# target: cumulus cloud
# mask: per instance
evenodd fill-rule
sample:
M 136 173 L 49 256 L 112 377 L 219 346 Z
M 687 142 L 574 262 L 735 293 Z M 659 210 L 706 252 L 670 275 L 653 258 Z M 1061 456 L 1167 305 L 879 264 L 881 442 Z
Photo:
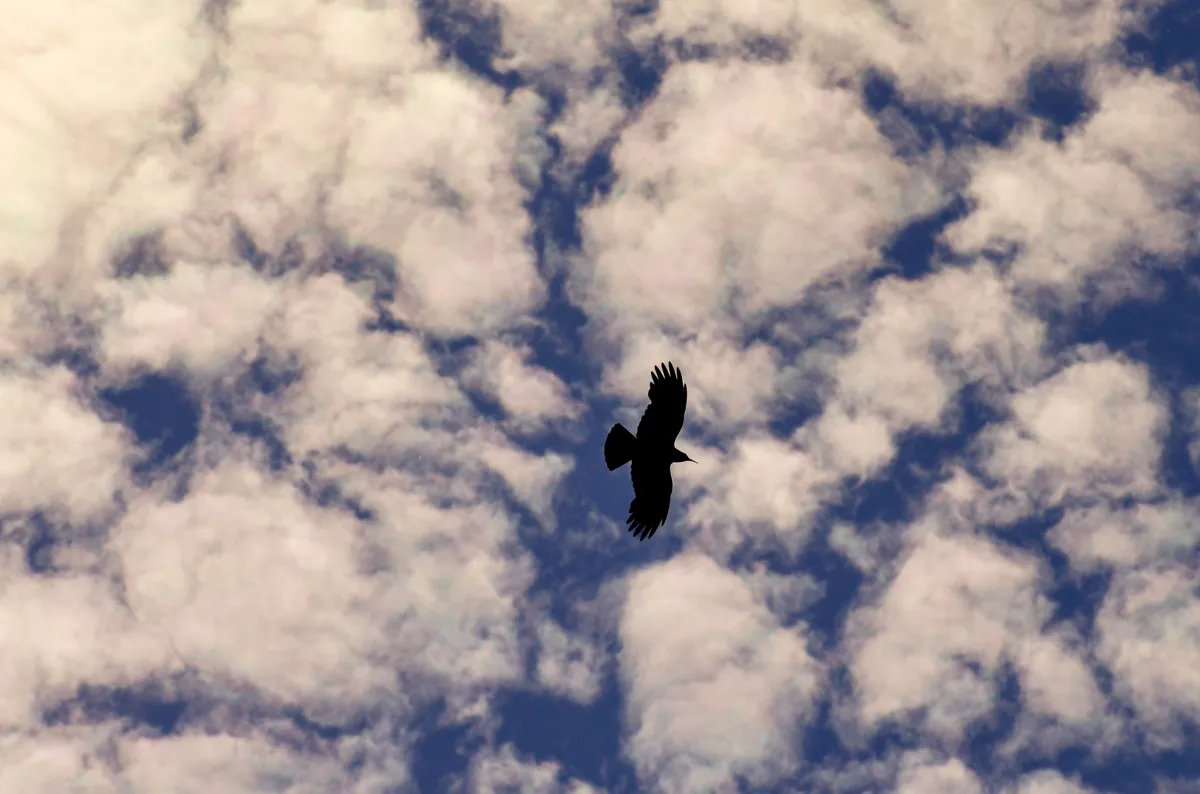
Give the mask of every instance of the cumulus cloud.
M 1154 504 L 1137 504 L 1127 510 L 1105 505 L 1079 508 L 1069 511 L 1050 533 L 1050 540 L 1068 555 L 1073 566 L 1082 571 L 1092 571 L 1108 567 L 1120 569 L 1134 568 L 1166 559 L 1185 559 L 1200 542 L 1200 517 L 1197 505 L 1192 501 L 1170 501 Z
M 1006 424 L 988 429 L 980 438 L 986 472 L 1043 504 L 1055 505 L 1065 499 L 1096 494 L 1113 498 L 1153 495 L 1159 488 L 1157 476 L 1168 410 L 1154 392 L 1145 366 L 1085 350 L 1081 359 L 1033 387 L 1015 395 L 1009 404 L 1014 418 Z
M 847 277 L 879 260 L 878 243 L 907 219 L 935 208 L 941 193 L 927 174 L 895 158 L 888 143 L 850 90 L 828 86 L 803 65 L 690 62 L 669 70 L 655 99 L 623 134 L 612 155 L 622 192 L 584 213 L 584 230 L 590 262 L 576 275 L 588 309 L 613 323 L 612 333 L 630 333 L 659 326 L 678 335 L 719 328 L 728 315 L 746 316 L 799 301 L 807 288 L 824 279 Z M 782 108 L 776 99 L 782 94 L 792 99 Z
M 552 372 L 531 362 L 532 352 L 528 347 L 511 346 L 492 339 L 476 351 L 463 378 L 465 384 L 481 390 L 497 402 L 516 431 L 523 433 L 537 432 L 547 426 L 567 420 L 578 419 L 583 407 L 572 398 L 565 383 Z
M 79 227 L 89 208 L 102 201 L 147 144 L 170 132 L 186 87 L 195 80 L 211 47 L 211 40 L 192 34 L 202 4 L 185 2 L 147 12 L 134 0 L 80 12 L 69 3 L 54 2 L 18 11 L 4 45 L 20 67 L 6 70 L 3 80 L 10 110 L 1 129 L 4 170 L 10 180 L 0 215 L 3 219 L 3 275 L 30 278 L 68 293 L 93 281 L 98 263 L 78 261 Z
M 640 572 L 630 582 L 620 626 L 622 675 L 629 687 L 628 750 L 642 777 L 657 790 L 668 792 L 699 792 L 723 789 L 739 775 L 762 786 L 786 774 L 795 763 L 794 744 L 798 729 L 808 720 L 821 676 L 820 667 L 808 654 L 804 637 L 799 631 L 782 627 L 744 582 L 705 556 L 688 555 Z
M 151 278 L 138 277 L 105 286 L 111 297 L 113 319 L 104 325 L 101 353 L 112 377 L 142 368 L 157 370 L 180 368 L 200 376 L 215 374 L 232 364 L 244 363 L 244 358 L 253 356 L 264 320 L 272 312 L 277 290 L 245 266 L 176 263 L 168 275 Z
M 529 792 L 533 794 L 604 794 L 601 790 L 582 781 L 564 776 L 559 765 L 553 762 L 536 762 L 520 758 L 511 745 L 505 745 L 498 750 L 482 753 L 473 758 L 469 775 L 469 785 L 467 789 L 472 794 L 498 794 L 511 791 Z
M 704 494 L 688 511 L 688 519 L 702 530 L 699 540 L 716 553 L 727 553 L 748 538 L 794 553 L 801 550 L 809 538 L 811 527 L 809 520 L 821 506 L 821 498 L 834 486 L 835 478 L 814 457 L 786 442 L 764 435 L 740 438 L 729 453 L 723 455 L 716 449 L 709 450 L 699 476 L 704 476 Z
M 1088 666 L 1082 662 L 1069 637 L 1042 632 L 1052 608 L 1039 589 L 1042 574 L 1035 559 L 1015 554 L 977 537 L 931 531 L 917 535 L 913 546 L 877 602 L 862 605 L 849 619 L 847 636 L 858 713 L 865 727 L 876 728 L 884 721 L 916 719 L 922 730 L 953 745 L 962 741 L 970 724 L 987 717 L 995 706 L 999 681 L 1007 666 L 1019 675 L 1025 704 L 1032 712 L 1052 715 L 1055 720 L 1086 724 L 1102 715 L 1105 705 Z
M 826 424 L 818 426 L 835 448 L 834 454 L 850 456 L 847 463 L 885 461 L 890 450 L 882 446 L 871 424 L 880 422 L 893 434 L 915 428 L 937 428 L 958 391 L 967 384 L 981 384 L 986 392 L 1000 387 L 1020 385 L 1038 370 L 1044 331 L 1041 322 L 1018 309 L 1003 281 L 989 267 L 979 266 L 968 269 L 943 271 L 913 284 L 900 279 L 887 279 L 877 286 L 870 311 L 854 333 L 854 350 L 835 365 L 837 398 Z M 860 436 L 859 444 L 841 434 Z
M 117 424 L 104 421 L 90 410 L 77 377 L 63 366 L 23 372 L 16 368 L 0 373 L 0 399 L 5 408 L 0 414 L 0 500 L 0 510 L 7 514 L 44 510 L 79 523 L 102 517 L 113 510 L 113 499 L 127 478 L 124 462 L 130 454 L 128 434 Z
M 1195 720 L 1200 711 L 1200 679 L 1196 664 L 1200 657 L 1200 601 L 1196 598 L 1193 566 L 1167 563 L 1161 563 L 1153 567 L 1125 572 L 1117 576 L 1097 617 L 1098 653 L 1115 675 L 1118 691 L 1138 711 L 1153 742 L 1167 746 L 1178 746 L 1181 720 Z
M 983 789 L 976 775 L 960 760 L 954 759 L 941 763 L 930 763 L 918 757 L 905 759 L 895 791 L 899 794 L 917 794 L 917 792 L 936 792 L 936 794 L 980 794 Z
M 568 632 L 556 622 L 547 620 L 538 625 L 538 655 L 536 673 L 538 683 L 550 690 L 577 702 L 592 703 L 599 693 L 602 681 L 604 655 L 589 638 Z
M 1029 0 L 1005 6 L 1005 11 L 946 6 L 918 0 L 880 4 L 864 0 L 836 5 L 812 4 L 783 0 L 748 5 L 731 0 L 696 2 L 669 0 L 661 4 L 653 25 L 654 32 L 695 45 L 708 45 L 735 52 L 765 37 L 781 41 L 794 49 L 797 55 L 833 72 L 852 73 L 871 67 L 892 73 L 903 89 L 917 97 L 989 104 L 1011 100 L 1031 68 L 1045 61 L 1071 61 L 1096 57 L 1126 26 L 1136 23 L 1140 9 L 1116 2 L 1044 4 Z
M 437 332 L 455 334 L 503 327 L 536 307 L 543 298 L 543 287 L 529 245 L 530 219 L 521 206 L 525 193 L 518 178 L 517 162 L 523 137 L 533 133 L 541 109 L 536 97 L 524 94 L 506 101 L 499 89 L 485 87 L 451 74 L 433 73 L 412 78 L 401 96 L 361 101 L 352 116 L 352 132 L 345 141 L 341 177 L 328 196 L 328 219 L 353 240 L 379 248 L 396 258 L 397 287 L 393 305 L 397 317 Z
M 1026 776 L 1016 788 L 1012 789 L 1019 794 L 1088 794 L 1089 788 L 1067 778 L 1056 771 L 1046 770 Z
M 111 583 L 104 578 L 80 573 L 48 579 L 28 576 L 10 549 L 4 556 L 6 586 L 0 600 L 0 634 L 13 653 L 0 684 L 4 702 L 0 710 L 0 724 L 6 731 L 22 731 L 38 724 L 44 712 L 60 701 L 73 697 L 79 685 L 120 686 L 178 666 L 165 637 L 141 631 L 136 619 L 129 614 Z
M 253 792 L 270 790 L 332 792 L 351 784 L 334 758 L 306 758 L 301 753 L 289 752 L 259 737 L 245 737 L 192 735 L 159 740 L 133 740 L 121 749 L 127 759 L 122 781 L 140 791 L 152 791 L 170 787 L 187 794 L 203 792 L 217 784 L 230 786 L 233 790 Z
M 1170 264 L 1197 248 L 1192 216 L 1179 202 L 1193 192 L 1200 155 L 1200 97 L 1192 86 L 1144 73 L 1134 76 L 1106 71 L 1096 78 L 1099 106 L 1095 114 L 1060 146 L 1030 131 L 1013 146 L 985 154 L 973 170 L 969 191 L 978 208 L 947 231 L 946 239 L 963 252 L 1018 246 L 1012 274 L 1024 288 L 1044 287 L 1069 300 L 1078 300 L 1086 287 L 1098 289 L 1104 304 L 1147 292 L 1147 274 L 1129 260 L 1141 252 Z
M 15 10 L 1 39 L 5 111 L 0 130 L 0 620 L 0 791 L 360 792 L 415 790 L 425 711 L 487 729 L 451 777 L 462 791 L 601 792 L 613 764 L 629 764 L 639 790 L 688 793 L 816 783 L 838 791 L 1086 793 L 1092 781 L 975 762 L 964 742 L 1008 713 L 1013 727 L 984 754 L 1012 761 L 1082 746 L 1095 761 L 1120 741 L 1146 754 L 1181 745 L 1200 712 L 1195 494 L 1165 476 L 1178 424 L 1195 465 L 1200 401 L 1137 345 L 1076 345 L 1073 321 L 1155 293 L 1157 274 L 1197 254 L 1195 185 L 1200 177 L 1200 100 L 1192 83 L 1122 64 L 1119 40 L 1160 3 L 1021 1 L 993 9 L 918 1 L 823 3 L 664 0 L 651 9 L 628 3 L 245 1 L 148 8 L 126 0 L 81 9 L 56 0 Z M 611 409 L 635 425 L 653 365 L 677 363 L 692 388 L 683 445 L 701 462 L 677 474 L 670 532 L 631 552 L 593 449 L 570 450 Z M 526 687 L 590 714 L 623 707 L 624 729 L 596 770 L 499 736 L 498 693 Z M 147 374 L 178 381 L 196 423 L 167 468 L 155 466 L 139 422 L 171 406 L 105 399 Z M 1032 70 L 1078 67 L 1090 109 L 1055 141 L 1021 107 Z M 914 464 L 931 475 L 898 519 L 859 521 L 858 501 L 894 467 Z M 1002 109 L 1020 117 L 1001 146 L 925 134 L 963 109 Z M 829 709 L 840 747 L 816 774 L 803 758 L 805 733 Z M 1098 604 L 1064 605 L 1063 591 L 1097 576 L 1108 584 Z M 862 584 L 824 581 L 829 550 L 851 560 Z M 935 252 L 896 269 L 894 241 L 912 238 Z M 936 460 L 901 459 L 909 439 L 937 438 Z M 897 726 L 913 744 L 862 757 Z M 586 321 L 561 339 L 564 301 Z M 897 89 L 885 112 L 870 97 L 885 82 Z M 565 349 L 584 357 L 570 372 L 552 368 Z M 962 209 L 943 228 L 929 219 L 951 204 Z M 604 696 L 616 644 L 616 699 Z M 588 612 L 582 629 L 551 617 Z M 980 401 L 983 427 L 962 421 Z M 998 702 L 1011 681 L 1019 702 Z
M 997 672 L 1007 642 L 1035 630 L 1044 613 L 1035 586 L 1036 571 L 1030 562 L 1011 559 L 996 549 L 975 542 L 928 537 L 911 552 L 878 604 L 863 608 L 850 619 L 851 647 L 855 649 L 852 667 L 860 717 L 868 726 L 912 712 L 920 713 L 928 731 L 958 740 L 968 724 L 990 712 L 995 694 L 991 677 Z

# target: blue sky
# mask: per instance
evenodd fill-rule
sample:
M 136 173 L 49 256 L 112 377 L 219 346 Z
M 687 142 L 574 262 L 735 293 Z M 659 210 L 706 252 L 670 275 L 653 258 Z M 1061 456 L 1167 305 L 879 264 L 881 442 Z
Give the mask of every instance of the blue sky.
M 1069 794 L 1194 791 L 1200 778 L 1200 364 L 1200 11 L 1186 2 L 945 4 L 926 2 L 527 2 L 180 2 L 163 9 L 123 0 L 85 11 L 60 0 L 21 10 L 9 26 L 0 158 L 10 182 L 0 206 L 0 637 L 9 659 L 0 681 L 0 792 L 383 792 Z M 602 440 L 614 421 L 636 426 L 653 366 L 669 359 L 682 369 L 691 400 L 680 446 L 700 463 L 678 468 L 669 523 L 643 544 L 624 533 L 630 481 L 603 467 Z

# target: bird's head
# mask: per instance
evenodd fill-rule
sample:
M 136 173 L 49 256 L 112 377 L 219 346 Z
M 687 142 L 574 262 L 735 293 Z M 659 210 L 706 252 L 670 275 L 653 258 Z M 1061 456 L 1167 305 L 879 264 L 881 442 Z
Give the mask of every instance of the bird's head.
M 685 453 L 673 447 L 672 452 L 672 456 L 671 463 L 682 462 L 696 462 Z

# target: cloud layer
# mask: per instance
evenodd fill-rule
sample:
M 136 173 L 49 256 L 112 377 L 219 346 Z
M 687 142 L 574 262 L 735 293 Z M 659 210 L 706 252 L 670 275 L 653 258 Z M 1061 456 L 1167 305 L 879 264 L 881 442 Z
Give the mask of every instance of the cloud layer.
M 1167 363 L 1151 338 L 1166 326 L 1195 327 L 1200 92 L 1188 73 L 1140 67 L 1122 49 L 1162 3 L 1014 3 L 999 9 L 931 3 L 664 2 L 636 4 L 273 2 L 144 5 L 127 0 L 87 9 L 51 1 L 9 15 L 0 134 L 0 534 L 0 792 L 544 792 L 894 791 L 1065 794 L 1173 787 L 1190 774 L 1200 707 L 1200 601 L 1197 597 L 1200 373 L 1190 360 Z M 680 364 L 691 390 L 682 445 L 702 462 L 677 474 L 669 531 L 639 547 L 612 526 L 629 495 L 600 469 L 598 441 L 613 420 L 635 426 L 652 365 Z M 1078 113 L 1045 111 L 1032 97 L 1045 74 L 1072 73 Z

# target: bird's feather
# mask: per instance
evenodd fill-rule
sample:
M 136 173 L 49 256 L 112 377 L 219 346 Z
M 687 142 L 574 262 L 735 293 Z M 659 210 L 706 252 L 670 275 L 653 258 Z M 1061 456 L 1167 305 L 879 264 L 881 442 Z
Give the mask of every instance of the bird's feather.
M 631 433 L 621 424 L 617 422 L 610 431 L 605 441 L 604 452 L 606 464 L 610 471 L 614 470 L 628 462 L 633 458 L 637 450 L 637 442 L 635 436 Z
M 648 393 L 650 403 L 638 424 L 637 437 L 639 442 L 660 446 L 672 447 L 682 428 L 687 401 L 687 388 L 683 381 L 680 371 L 669 362 L 665 366 L 661 365 L 654 368 Z
M 669 464 L 658 460 L 644 461 L 635 459 L 631 468 L 631 478 L 635 496 L 631 503 L 627 523 L 629 531 L 641 540 L 651 537 L 660 525 L 665 523 L 668 515 L 673 484 Z

